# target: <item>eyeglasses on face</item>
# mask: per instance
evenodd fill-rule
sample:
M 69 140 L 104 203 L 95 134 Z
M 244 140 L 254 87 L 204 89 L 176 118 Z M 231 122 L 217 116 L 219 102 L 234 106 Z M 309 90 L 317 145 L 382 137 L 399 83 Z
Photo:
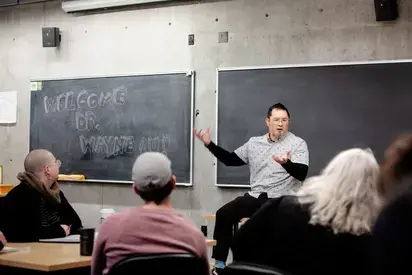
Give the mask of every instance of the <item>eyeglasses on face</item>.
M 59 168 L 61 167 L 61 161 L 57 159 L 55 161 L 56 166 Z

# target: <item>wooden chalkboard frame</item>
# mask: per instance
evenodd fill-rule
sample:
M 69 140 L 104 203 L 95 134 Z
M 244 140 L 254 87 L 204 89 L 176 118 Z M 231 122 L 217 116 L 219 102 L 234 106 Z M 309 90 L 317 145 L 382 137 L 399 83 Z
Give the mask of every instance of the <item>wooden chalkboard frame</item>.
M 289 68 L 307 67 L 332 66 L 343 66 L 360 65 L 383 64 L 391 64 L 408 63 L 412 63 L 412 59 L 401 59 L 397 60 L 387 60 L 365 61 L 342 62 L 320 63 L 296 64 L 270 65 L 262 66 L 220 67 L 216 69 L 216 79 L 215 102 L 216 115 L 215 118 L 215 125 L 216 129 L 215 132 L 214 139 L 217 143 L 218 139 L 219 102 L 219 72 L 232 71 L 259 70 Z M 215 156 L 213 161 L 215 176 L 214 181 L 214 185 L 217 187 L 240 188 L 245 189 L 250 189 L 250 184 L 246 185 L 232 184 L 220 184 L 217 182 L 218 172 L 218 167 L 217 163 L 218 161 Z
M 194 124 L 194 113 L 195 91 L 195 70 L 191 69 L 187 70 L 181 70 L 165 72 L 139 73 L 128 73 L 116 74 L 98 75 L 76 76 L 54 77 L 55 78 L 40 77 L 30 78 L 30 94 L 28 103 L 29 111 L 31 107 L 31 92 L 36 84 L 36 82 L 48 81 L 61 80 L 74 80 L 96 78 L 130 77 L 137 76 L 144 76 L 167 75 L 174 75 L 183 74 L 191 78 L 191 97 L 190 101 L 191 107 L 190 116 L 190 126 L 191 128 L 189 132 L 190 136 L 190 168 L 189 175 L 190 179 L 188 183 L 176 183 L 177 186 L 181 186 L 190 187 L 194 185 L 193 164 L 194 166 L 194 152 L 193 148 L 194 144 L 194 138 L 193 134 Z M 61 182 L 76 182 L 101 183 L 124 184 L 132 184 L 134 181 L 106 180 L 93 179 L 77 180 L 73 180 L 58 180 Z M 29 133 L 29 137 L 28 152 L 30 149 L 30 130 Z M 29 112 L 29 126 L 31 119 L 31 112 Z

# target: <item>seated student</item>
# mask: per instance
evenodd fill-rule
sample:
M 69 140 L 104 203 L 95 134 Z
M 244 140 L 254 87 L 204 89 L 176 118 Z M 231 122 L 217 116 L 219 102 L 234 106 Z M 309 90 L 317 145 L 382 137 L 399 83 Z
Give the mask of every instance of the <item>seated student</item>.
M 7 241 L 2 232 L 0 230 L 0 250 L 2 250 L 7 243 Z
M 176 178 L 172 174 L 170 160 L 162 153 L 148 152 L 141 155 L 137 158 L 132 169 L 133 189 L 145 202 L 142 207 L 136 207 L 120 213 L 114 214 L 107 218 L 100 227 L 99 232 L 94 248 L 92 259 L 92 275 L 98 275 L 107 274 L 112 266 L 117 262 L 127 256 L 135 254 L 180 253 L 189 253 L 202 258 L 205 262 L 205 271 L 199 275 L 210 274 L 205 236 L 195 227 L 189 219 L 173 210 L 170 199 L 170 195 L 176 184 Z
M 333 158 L 320 175 L 308 178 L 296 195 L 284 196 L 278 199 L 273 199 L 266 204 L 242 226 L 234 238 L 232 248 L 234 261 L 249 262 L 271 266 L 295 275 L 318 274 L 367 274 L 368 262 L 368 251 L 372 240 L 371 233 L 371 228 L 381 208 L 381 201 L 378 195 L 376 183 L 379 172 L 379 166 L 371 151 L 356 148 L 341 152 Z
M 379 215 L 373 229 L 372 234 L 374 239 L 372 249 L 372 269 L 370 274 L 385 275 L 412 274 L 412 267 L 410 263 L 410 259 L 412 243 L 412 171 L 412 133 L 408 133 L 397 138 L 386 150 L 384 159 L 381 165 L 381 172 L 378 183 L 379 192 L 385 200 L 386 204 L 382 211 Z
M 21 182 L 4 197 L 5 216 L 3 232 L 9 242 L 35 242 L 41 239 L 63 237 L 76 232 L 82 225 L 80 218 L 71 206 L 60 189 L 57 181 L 59 173 L 60 161 L 55 158 L 48 150 L 38 149 L 30 152 L 25 159 L 24 164 L 25 172 L 19 173 L 17 177 Z

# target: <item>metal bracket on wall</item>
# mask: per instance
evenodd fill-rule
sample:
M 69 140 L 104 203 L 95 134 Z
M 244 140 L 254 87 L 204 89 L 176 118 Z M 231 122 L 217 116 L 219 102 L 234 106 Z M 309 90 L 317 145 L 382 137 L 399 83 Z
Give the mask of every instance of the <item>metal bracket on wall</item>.
M 221 43 L 228 43 L 228 32 L 219 32 L 218 42 Z

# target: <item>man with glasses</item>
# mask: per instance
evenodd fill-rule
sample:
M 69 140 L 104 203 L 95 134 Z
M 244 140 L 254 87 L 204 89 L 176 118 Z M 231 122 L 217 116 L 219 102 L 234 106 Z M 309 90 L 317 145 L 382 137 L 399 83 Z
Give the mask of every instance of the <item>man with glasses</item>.
M 74 234 L 82 227 L 82 223 L 78 215 L 66 199 L 57 182 L 61 162 L 55 158 L 51 152 L 41 149 L 37 149 L 30 152 L 25 159 L 24 164 L 25 171 L 18 174 L 17 177 L 21 182 L 7 194 L 5 198 L 5 211 L 1 218 L 5 217 L 3 232 L 9 242 L 34 242 L 42 239 L 63 237 L 70 234 Z
M 301 138 L 289 132 L 290 114 L 286 107 L 282 103 L 277 103 L 269 108 L 266 119 L 268 133 L 264 135 L 250 138 L 248 142 L 231 153 L 213 143 L 210 138 L 209 129 L 205 131 L 194 131 L 196 135 L 216 158 L 227 166 L 236 166 L 249 165 L 251 191 L 226 204 L 217 211 L 214 232 L 214 238 L 218 243 L 213 249 L 212 258 L 216 259 L 215 273 L 224 268 L 230 246 L 233 225 L 241 219 L 252 215 L 270 198 L 280 197 L 289 194 L 300 186 L 300 182 L 304 180 L 307 174 L 309 162 L 309 154 L 306 142 Z

